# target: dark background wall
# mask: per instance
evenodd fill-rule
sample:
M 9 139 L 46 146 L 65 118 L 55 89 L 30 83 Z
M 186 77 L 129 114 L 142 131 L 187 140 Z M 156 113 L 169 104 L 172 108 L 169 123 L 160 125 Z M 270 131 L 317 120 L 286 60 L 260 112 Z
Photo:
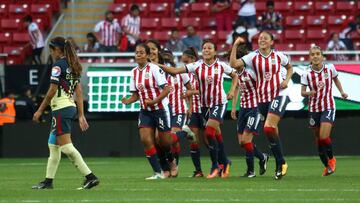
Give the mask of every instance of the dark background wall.
M 72 139 L 75 145 L 84 156 L 143 156 L 143 149 L 139 139 L 137 127 L 137 120 L 134 118 L 126 121 L 122 119 L 117 120 L 95 121 L 89 121 L 90 127 L 88 131 L 84 133 L 80 132 L 77 121 L 74 123 Z M 30 121 L 20 121 L 15 124 L 3 126 L 0 142 L 0 152 L 2 157 L 44 157 L 48 156 L 47 140 L 50 126 L 48 122 L 39 124 L 35 124 Z M 286 118 L 281 121 L 280 126 L 280 133 L 283 143 L 285 155 L 317 155 L 312 133 L 308 127 L 308 119 L 304 118 Z M 334 142 L 334 147 L 336 155 L 360 155 L 360 116 L 355 117 L 346 117 L 338 118 L 332 132 L 332 138 Z M 226 150 L 229 155 L 233 155 L 244 154 L 238 144 L 236 134 L 236 122 L 231 120 L 226 120 L 222 128 Z M 261 134 L 255 138 L 255 141 L 262 150 L 268 151 L 266 138 Z M 182 141 L 182 154 L 188 154 L 188 145 L 186 141 Z M 208 154 L 204 146 L 202 146 L 204 156 Z

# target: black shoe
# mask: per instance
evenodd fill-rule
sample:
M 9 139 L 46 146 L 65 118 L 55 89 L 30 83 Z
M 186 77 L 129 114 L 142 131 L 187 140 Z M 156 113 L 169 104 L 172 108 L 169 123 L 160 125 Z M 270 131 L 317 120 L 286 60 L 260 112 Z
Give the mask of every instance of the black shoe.
M 194 171 L 192 176 L 189 177 L 197 178 L 200 177 L 204 177 L 204 175 L 202 171 Z
M 78 188 L 78 190 L 89 189 L 90 189 L 98 185 L 99 185 L 100 182 L 98 178 L 94 178 L 96 179 L 86 179 L 82 187 Z
M 288 167 L 287 163 L 285 163 L 277 167 L 277 169 L 275 173 L 275 178 L 276 180 L 280 180 L 282 177 L 286 175 Z
M 52 183 L 48 183 L 48 182 L 43 181 L 41 182 L 36 185 L 32 186 L 32 189 L 53 189 L 53 185 Z
M 261 175 L 265 174 L 265 173 L 267 169 L 267 163 L 269 159 L 269 155 L 265 153 L 263 153 L 264 159 L 259 161 L 259 174 Z
M 252 178 L 256 177 L 255 172 L 251 171 L 247 171 L 243 176 L 243 177 Z

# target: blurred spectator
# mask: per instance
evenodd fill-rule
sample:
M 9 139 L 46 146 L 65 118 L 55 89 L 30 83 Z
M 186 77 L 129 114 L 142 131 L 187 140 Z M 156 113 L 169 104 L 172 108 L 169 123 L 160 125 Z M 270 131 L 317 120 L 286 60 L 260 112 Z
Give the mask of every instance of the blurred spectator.
M 130 8 L 130 13 L 125 16 L 122 20 L 121 24 L 123 32 L 125 32 L 128 41 L 127 46 L 128 44 L 127 51 L 131 52 L 135 51 L 135 48 L 136 42 L 139 38 L 140 32 L 140 19 L 139 15 L 140 11 L 139 6 L 135 4 L 133 4 Z
M 4 125 L 4 123 L 15 123 L 15 119 L 16 113 L 14 106 L 15 98 L 14 100 L 15 96 L 12 92 L 6 92 L 4 98 L 0 99 L 0 126 Z
M 257 22 L 256 13 L 256 9 L 255 5 L 254 0 L 239 0 L 240 2 L 240 8 L 238 12 L 238 18 L 244 20 L 249 28 L 257 26 L 256 25 L 256 20 Z
M 327 50 L 335 51 L 338 50 L 347 50 L 346 45 L 339 39 L 339 35 L 337 33 L 333 33 L 332 32 L 330 41 L 329 41 L 327 46 Z M 341 54 L 334 54 L 332 58 L 333 60 L 340 61 L 344 61 L 348 59 L 345 55 Z
M 342 40 L 346 46 L 348 50 L 354 50 L 353 42 L 352 37 L 353 32 L 356 32 L 359 36 L 360 34 L 360 14 L 357 14 L 356 18 L 355 19 L 351 18 L 346 22 L 345 21 L 346 28 L 345 28 L 339 33 L 340 40 Z
M 173 28 L 171 31 L 170 38 L 166 43 L 165 47 L 170 50 L 174 52 L 183 52 L 186 48 L 179 36 L 179 30 L 177 28 Z
M 70 41 L 72 45 L 77 53 L 81 52 L 81 48 L 78 46 L 73 37 L 67 37 L 66 40 Z
M 200 36 L 196 35 L 196 34 L 195 30 L 193 26 L 189 25 L 188 27 L 187 25 L 187 35 L 186 37 L 182 39 L 183 44 L 188 48 L 189 47 L 193 47 L 197 49 L 197 50 L 201 50 L 202 40 Z
M 24 86 L 22 89 L 22 93 L 15 101 L 16 119 L 27 120 L 31 120 L 36 110 L 35 104 L 32 98 L 31 88 L 28 86 Z
M 237 37 L 242 37 L 245 41 L 246 46 L 248 50 L 252 51 L 252 39 L 257 33 L 258 35 L 258 31 L 256 27 L 248 28 L 247 29 L 246 23 L 241 19 L 239 19 L 235 22 L 233 31 L 227 36 L 226 43 L 229 47 L 232 47 L 233 42 L 235 41 Z
M 95 35 L 91 32 L 88 32 L 86 38 L 87 36 L 87 41 L 84 46 L 82 51 L 85 52 L 97 52 L 99 48 L 99 44 L 97 39 Z
M 38 26 L 35 22 L 32 21 L 32 17 L 29 15 L 27 15 L 27 16 L 23 18 L 23 21 L 28 30 L 29 37 L 31 46 L 32 46 L 32 62 L 37 65 L 43 64 L 42 63 L 41 58 L 41 54 L 45 44 L 44 41 L 43 36 Z
M 194 0 L 175 0 L 175 7 L 174 5 L 175 10 L 175 14 L 178 18 L 180 15 L 180 8 L 183 3 L 193 3 L 196 1 Z
M 94 30 L 96 36 L 99 40 L 100 44 L 99 52 L 118 52 L 117 48 L 119 37 L 120 32 L 121 34 L 121 30 L 120 26 L 117 21 L 114 21 L 113 17 L 113 13 L 110 11 L 106 11 L 105 16 L 105 20 L 98 22 L 95 27 Z
M 215 15 L 216 23 L 217 27 L 217 31 L 229 31 L 229 33 L 232 29 L 232 22 L 233 18 L 231 8 L 231 1 L 229 0 L 213 0 L 213 6 L 211 10 Z
M 275 12 L 274 9 L 274 1 L 267 1 L 266 5 L 267 7 L 267 11 L 262 14 L 261 27 L 262 30 L 281 30 L 282 28 L 282 22 L 281 22 L 283 18 L 281 14 L 279 12 Z
M 160 53 L 164 61 L 165 65 L 172 67 L 176 67 L 175 60 L 174 62 L 174 57 L 172 51 L 166 48 L 162 50 L 161 53 Z

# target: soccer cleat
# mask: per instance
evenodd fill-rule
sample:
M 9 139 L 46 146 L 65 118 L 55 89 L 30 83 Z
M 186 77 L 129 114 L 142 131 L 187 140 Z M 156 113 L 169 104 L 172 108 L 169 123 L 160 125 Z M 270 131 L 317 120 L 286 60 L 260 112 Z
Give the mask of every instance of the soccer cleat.
M 152 180 L 165 179 L 164 175 L 161 173 L 154 173 L 154 175 L 150 177 L 146 178 L 146 180 Z
M 227 178 L 229 176 L 231 164 L 232 164 L 231 160 L 228 160 L 227 164 L 225 164 L 221 174 L 221 178 Z
M 176 164 L 176 160 L 174 159 L 173 161 L 169 163 L 170 167 L 170 171 L 171 177 L 177 177 L 178 175 L 178 166 Z
M 53 184 L 51 183 L 47 183 L 44 181 L 41 182 L 36 185 L 32 186 L 32 189 L 53 189 Z
M 332 174 L 333 173 L 335 172 L 333 171 L 332 170 L 329 166 L 327 168 L 326 166 L 323 172 L 322 176 L 328 176 Z
M 259 161 L 259 173 L 260 175 L 264 175 L 267 169 L 267 163 L 269 159 L 270 156 L 268 154 L 264 153 L 263 152 L 264 159 Z
M 243 177 L 252 178 L 256 177 L 255 172 L 251 171 L 247 171 L 243 176 Z
M 86 179 L 84 182 L 83 186 L 79 188 L 76 188 L 79 190 L 90 189 L 98 185 L 99 185 L 100 182 L 98 178 L 94 178 L 96 179 Z
M 186 132 L 187 134 L 186 139 L 187 139 L 193 142 L 196 142 L 196 137 L 195 135 L 187 125 L 184 125 L 182 128 L 182 130 Z
M 328 160 L 328 166 L 331 170 L 333 174 L 334 173 L 336 168 L 336 160 L 335 155 L 333 158 Z
M 219 168 L 213 168 L 209 171 L 211 172 L 207 175 L 207 179 L 212 179 L 218 177 L 219 173 Z
M 282 178 L 282 177 L 286 175 L 288 167 L 287 163 L 282 164 L 280 167 L 278 167 L 275 173 L 275 179 L 278 180 Z
M 192 176 L 189 176 L 195 178 L 204 177 L 204 175 L 202 171 L 194 171 Z

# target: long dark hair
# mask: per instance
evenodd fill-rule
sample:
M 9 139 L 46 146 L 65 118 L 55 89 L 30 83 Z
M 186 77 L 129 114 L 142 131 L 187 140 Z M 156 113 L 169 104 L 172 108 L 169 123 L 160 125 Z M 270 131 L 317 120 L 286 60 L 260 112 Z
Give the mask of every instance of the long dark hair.
M 156 48 L 157 46 L 158 52 L 158 63 L 160 64 L 164 64 L 164 60 L 162 56 L 161 57 L 161 53 L 162 49 L 159 41 L 155 39 L 150 39 L 146 41 L 145 44 L 148 45 L 146 44 L 151 43 L 155 44 Z
M 183 55 L 185 55 L 193 59 L 195 59 L 195 61 L 199 60 L 199 57 L 197 51 L 194 47 L 188 47 L 183 53 Z
M 82 71 L 82 67 L 80 63 L 79 59 L 76 53 L 76 51 L 70 40 L 65 40 L 65 38 L 61 37 L 56 37 L 52 39 L 51 38 L 49 45 L 50 49 L 55 49 L 55 47 L 58 47 L 62 52 L 65 56 L 68 63 L 72 71 L 72 73 L 79 77 L 81 76 Z

